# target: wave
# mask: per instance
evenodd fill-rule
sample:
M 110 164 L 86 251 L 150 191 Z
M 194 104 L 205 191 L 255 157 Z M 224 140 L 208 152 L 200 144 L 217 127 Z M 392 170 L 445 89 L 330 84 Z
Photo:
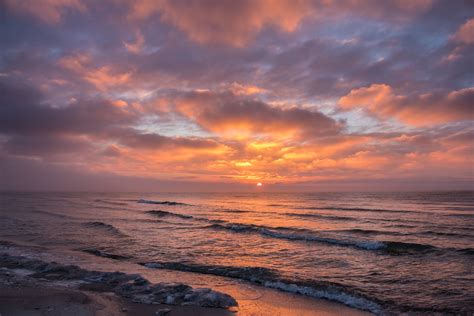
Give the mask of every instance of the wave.
M 474 236 L 474 235 L 467 234 L 463 234 L 447 232 L 435 231 L 429 230 L 428 231 L 424 231 L 417 233 L 414 234 L 418 234 L 424 235 L 441 236 L 456 237 L 473 238 Z
M 438 248 L 430 245 L 392 241 L 360 240 L 355 240 L 350 236 L 346 237 L 342 236 L 324 236 L 317 232 L 305 229 L 281 227 L 269 227 L 260 225 L 233 223 L 222 220 L 214 220 L 205 218 L 195 217 L 166 211 L 156 210 L 147 212 L 160 217 L 169 216 L 206 222 L 212 225 L 200 227 L 203 228 L 229 231 L 236 233 L 254 233 L 273 238 L 284 239 L 292 241 L 301 241 L 316 242 L 355 248 L 365 250 L 379 250 L 394 254 L 425 252 L 433 251 Z M 383 234 L 383 232 L 358 229 L 353 229 L 346 232 L 357 232 L 376 233 Z M 338 232 L 333 230 L 331 233 Z M 395 236 L 397 233 L 393 233 Z
M 269 279 L 275 279 L 279 274 L 276 270 L 260 267 L 238 267 L 232 266 L 210 265 L 202 265 L 189 263 L 173 262 L 151 262 L 149 263 L 140 263 L 149 268 L 173 270 L 205 274 L 209 274 L 241 279 L 249 281 L 255 281 L 262 278 Z
M 466 249 L 461 249 L 457 250 L 459 253 L 467 255 L 474 255 L 474 248 L 464 248 Z
M 252 282 L 266 287 L 317 298 L 323 298 L 339 302 L 352 307 L 376 313 L 381 313 L 381 308 L 380 304 L 360 293 L 355 289 L 332 282 L 289 280 L 282 277 L 278 271 L 262 267 L 244 267 L 213 265 L 208 265 L 177 262 L 151 262 L 147 263 L 140 263 L 146 267 L 154 269 L 164 269 L 214 275 L 244 280 Z
M 206 227 L 213 229 L 217 229 L 240 233 L 255 233 L 269 237 L 294 241 L 302 241 L 323 243 L 360 249 L 365 250 L 380 250 L 395 254 L 433 251 L 437 248 L 430 245 L 392 241 L 359 240 L 355 240 L 352 238 L 347 238 L 323 236 L 320 235 L 316 232 L 303 229 L 293 229 L 282 227 L 278 227 L 272 228 L 264 226 L 251 225 L 247 224 L 235 224 L 230 223 L 226 224 L 214 224 Z
M 76 219 L 76 217 L 63 214 L 60 214 L 52 212 L 41 210 L 33 210 L 34 213 L 46 214 L 45 215 L 54 217 L 64 219 Z
M 176 217 L 184 219 L 190 219 L 194 218 L 193 216 L 189 215 L 185 215 L 171 212 L 159 210 L 149 210 L 151 211 L 147 211 L 146 213 L 159 217 Z
M 326 210 L 347 211 L 353 211 L 370 212 L 374 212 L 381 213 L 379 212 L 392 213 L 430 213 L 428 212 L 419 211 L 397 210 L 389 209 L 371 208 L 367 208 L 347 207 L 301 207 L 297 209 L 319 210 Z
M 87 248 L 83 249 L 79 249 L 83 252 L 91 254 L 99 257 L 103 257 L 116 260 L 127 260 L 132 258 L 132 257 L 124 255 L 120 255 L 111 253 L 94 248 Z
M 354 233 L 364 235 L 380 235 L 399 236 L 403 236 L 408 235 L 410 234 L 400 232 L 375 230 L 370 229 L 352 228 L 354 229 L 350 229 L 334 230 L 330 232 L 341 233 Z
M 222 220 L 214 219 L 210 219 L 202 217 L 195 217 L 191 215 L 186 215 L 167 211 L 159 210 L 151 210 L 146 212 L 146 213 L 159 217 L 175 217 L 183 219 L 192 220 L 201 222 L 218 224 L 221 223 L 227 223 L 226 221 Z M 171 224 L 175 224 L 176 223 L 166 222 Z
M 106 204 L 122 206 L 128 205 L 127 203 L 123 202 L 119 202 L 107 200 L 101 199 L 96 199 L 95 202 L 98 202 Z
M 217 212 L 232 213 L 251 213 L 251 211 L 242 210 L 236 209 L 221 209 L 217 210 Z
M 350 236 L 325 236 L 318 232 L 300 228 L 276 227 L 270 227 L 261 225 L 245 224 L 228 222 L 223 220 L 215 220 L 170 212 L 158 210 L 147 211 L 149 213 L 160 217 L 169 216 L 206 222 L 212 225 L 200 227 L 206 229 L 224 230 L 236 233 L 254 233 L 273 238 L 284 239 L 292 241 L 302 241 L 323 243 L 365 250 L 378 250 L 387 252 L 391 254 L 417 253 L 422 252 L 428 252 L 438 250 L 434 246 L 423 244 L 393 241 L 361 240 L 355 240 Z M 346 232 L 360 232 L 384 234 L 384 232 L 359 229 L 346 230 Z M 335 233 L 341 231 L 326 231 L 326 233 Z M 393 231 L 392 235 L 399 235 Z
M 452 217 L 465 218 L 474 219 L 474 214 L 448 214 L 444 216 Z
M 82 224 L 87 227 L 88 227 L 102 230 L 117 236 L 127 236 L 117 228 L 110 224 L 108 224 L 98 221 L 94 221 L 92 222 L 87 222 Z
M 284 215 L 294 217 L 313 218 L 315 218 L 325 219 L 332 220 L 347 221 L 358 220 L 356 219 L 351 217 L 330 215 L 317 214 L 299 213 L 284 213 Z
M 405 232 L 383 231 L 378 230 L 364 229 L 355 228 L 353 229 L 333 230 L 329 232 L 340 233 L 338 232 L 345 233 L 356 233 L 364 235 L 386 235 L 397 236 L 420 235 L 444 236 L 453 237 L 461 237 L 470 238 L 474 237 L 474 235 L 466 234 L 453 233 L 449 232 L 433 231 L 432 230 L 416 232 Z
M 167 201 L 158 201 L 141 199 L 135 202 L 138 202 L 136 203 L 150 204 L 165 205 L 176 206 L 180 205 L 183 206 L 190 206 L 190 204 L 182 203 L 183 202 Z

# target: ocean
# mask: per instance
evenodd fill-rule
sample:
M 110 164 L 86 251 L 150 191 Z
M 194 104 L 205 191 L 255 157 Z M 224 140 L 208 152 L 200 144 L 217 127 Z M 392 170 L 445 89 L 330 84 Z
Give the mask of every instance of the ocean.
M 474 310 L 474 192 L 374 193 L 260 193 L 2 193 L 0 207 L 0 241 L 15 241 L 34 246 L 47 247 L 51 252 L 66 250 L 114 260 L 114 267 L 136 264 L 152 273 L 161 270 L 181 271 L 235 279 L 242 282 L 316 298 L 326 299 L 378 314 L 410 312 L 424 314 L 440 313 L 471 314 Z

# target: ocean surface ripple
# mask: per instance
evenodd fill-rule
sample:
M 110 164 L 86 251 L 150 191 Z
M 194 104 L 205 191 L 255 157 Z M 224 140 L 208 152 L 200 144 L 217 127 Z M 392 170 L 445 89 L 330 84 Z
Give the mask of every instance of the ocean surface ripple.
M 143 268 L 180 271 L 237 279 L 267 287 L 311 297 L 328 299 L 377 314 L 415 313 L 420 314 L 470 314 L 474 313 L 474 202 L 473 192 L 426 192 L 422 193 L 186 193 L 149 194 L 127 193 L 2 193 L 0 232 L 0 241 L 14 240 L 40 246 L 77 251 L 94 260 L 103 257 L 112 260 L 119 266 L 125 264 L 140 264 Z

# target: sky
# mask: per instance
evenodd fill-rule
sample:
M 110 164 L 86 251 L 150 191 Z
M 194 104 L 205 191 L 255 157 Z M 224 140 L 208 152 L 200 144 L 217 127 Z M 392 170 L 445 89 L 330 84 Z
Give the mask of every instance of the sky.
M 474 189 L 474 2 L 439 0 L 198 0 L 2 0 L 0 4 L 0 190 L 207 191 L 361 191 L 463 190 Z

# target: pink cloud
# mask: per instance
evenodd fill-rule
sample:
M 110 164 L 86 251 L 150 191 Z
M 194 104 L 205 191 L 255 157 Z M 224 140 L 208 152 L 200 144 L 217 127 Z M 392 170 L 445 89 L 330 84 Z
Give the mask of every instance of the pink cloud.
M 159 1 L 142 0 L 132 3 L 131 18 L 136 19 L 146 18 L 158 11 L 162 20 L 176 27 L 187 34 L 191 40 L 200 43 L 223 43 L 238 47 L 242 47 L 250 40 L 266 25 L 272 25 L 285 32 L 293 32 L 304 18 L 313 13 L 312 2 L 307 0 L 292 1 L 288 0 L 225 1 L 206 0 L 202 1 L 169 1 L 165 0 Z
M 432 124 L 436 124 L 467 120 L 474 118 L 474 112 L 472 106 L 474 103 L 474 88 L 467 88 L 445 93 L 429 93 L 418 95 L 402 95 L 396 94 L 391 87 L 385 84 L 373 84 L 370 86 L 351 90 L 350 93 L 339 99 L 339 106 L 343 109 L 348 110 L 356 108 L 361 108 L 372 115 L 382 119 L 387 119 L 394 118 L 410 125 L 419 126 Z
M 457 31 L 453 36 L 454 40 L 466 44 L 473 44 L 474 42 L 474 18 L 467 20 L 463 25 L 461 25 Z

